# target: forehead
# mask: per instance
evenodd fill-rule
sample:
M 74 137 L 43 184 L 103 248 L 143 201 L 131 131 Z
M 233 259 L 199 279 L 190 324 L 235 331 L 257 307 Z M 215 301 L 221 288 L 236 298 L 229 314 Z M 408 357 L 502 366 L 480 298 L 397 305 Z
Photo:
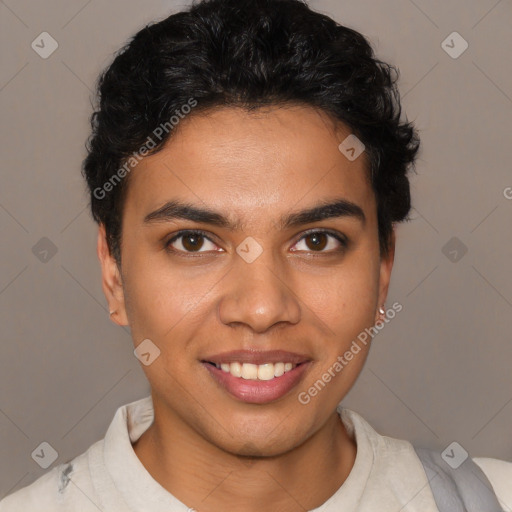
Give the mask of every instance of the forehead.
M 145 158 L 131 171 L 124 209 L 128 215 L 137 213 L 139 218 L 174 198 L 184 200 L 226 212 L 234 218 L 248 220 L 246 215 L 260 212 L 284 211 L 314 203 L 317 198 L 344 197 L 358 204 L 365 210 L 373 208 L 374 198 L 368 177 L 367 157 L 364 152 L 352 162 L 337 147 L 352 132 L 345 124 L 335 122 L 324 112 L 305 106 L 287 106 L 283 107 L 270 107 L 249 112 L 241 108 L 219 108 L 201 113 L 196 113 L 183 120 L 161 151 Z

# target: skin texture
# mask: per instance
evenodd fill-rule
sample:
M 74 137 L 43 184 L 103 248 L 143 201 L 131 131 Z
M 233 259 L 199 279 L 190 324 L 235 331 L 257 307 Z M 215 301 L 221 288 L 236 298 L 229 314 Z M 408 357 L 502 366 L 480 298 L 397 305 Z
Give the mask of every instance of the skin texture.
M 380 258 L 375 197 L 368 181 L 364 153 L 351 163 L 337 147 L 352 132 L 320 110 L 296 105 L 248 112 L 234 107 L 217 108 L 185 119 L 162 151 L 146 158 L 131 172 L 124 211 L 120 270 L 107 249 L 104 227 L 99 225 L 98 246 L 104 291 L 115 323 L 130 326 L 135 346 L 148 337 L 162 352 L 150 366 L 142 366 L 151 386 L 156 420 L 134 445 L 135 453 L 156 481 L 188 506 L 202 512 L 233 510 L 259 510 L 304 511 L 320 506 L 343 484 L 355 462 L 356 447 L 336 413 L 336 406 L 352 387 L 363 367 L 370 345 L 364 348 L 305 406 L 297 400 L 298 393 L 308 389 L 350 346 L 356 336 L 381 318 L 377 310 L 386 300 L 394 256 L 394 233 L 389 256 Z M 284 350 L 306 354 L 312 361 L 302 381 L 284 397 L 263 405 L 242 402 L 223 390 L 200 362 L 205 356 L 238 349 Z M 144 217 L 173 198 L 217 210 L 242 227 L 236 231 L 187 220 L 143 224 Z M 280 216 L 338 198 L 348 199 L 363 208 L 367 222 L 346 216 L 284 230 L 277 224 Z M 202 229 L 210 236 L 191 257 L 184 252 L 192 246 L 182 237 L 171 244 L 179 253 L 166 252 L 164 244 L 182 229 Z M 235 250 L 249 235 L 260 244 L 264 252 L 250 265 Z M 350 240 L 346 249 L 333 237 L 320 238 L 319 249 L 304 232 L 310 229 L 332 229 Z

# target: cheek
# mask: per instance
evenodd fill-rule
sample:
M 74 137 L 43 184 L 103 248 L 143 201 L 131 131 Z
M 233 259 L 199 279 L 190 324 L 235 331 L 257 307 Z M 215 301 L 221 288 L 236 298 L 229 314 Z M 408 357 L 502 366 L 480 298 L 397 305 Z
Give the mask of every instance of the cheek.
M 350 390 L 364 366 L 370 346 L 369 340 L 365 330 L 373 325 L 375 300 L 378 289 L 378 278 L 375 271 L 375 261 L 362 253 L 341 267 L 327 279 L 323 278 L 308 290 L 303 291 L 308 298 L 308 307 L 322 320 L 321 324 L 330 327 L 323 344 L 318 346 L 318 364 L 301 390 L 322 410 L 331 410 Z
M 330 334 L 338 340 L 348 340 L 355 336 L 365 328 L 373 324 L 374 316 L 374 306 L 378 290 L 378 265 L 366 254 L 362 252 L 359 254 L 355 253 L 338 268 L 327 276 L 318 277 L 308 280 L 306 285 L 302 292 L 302 296 L 307 298 L 306 304 L 331 330 Z
M 207 293 L 214 285 L 215 281 L 213 273 L 196 272 L 185 276 L 182 269 L 172 265 L 163 254 L 153 257 L 143 254 L 139 255 L 132 253 L 130 258 L 126 262 L 126 279 L 124 283 L 125 300 L 127 313 L 134 339 L 149 337 L 163 341 L 167 338 L 175 336 L 182 326 L 182 320 L 186 318 L 186 325 L 194 325 L 196 317 L 206 314 L 204 309 L 208 307 L 208 297 Z

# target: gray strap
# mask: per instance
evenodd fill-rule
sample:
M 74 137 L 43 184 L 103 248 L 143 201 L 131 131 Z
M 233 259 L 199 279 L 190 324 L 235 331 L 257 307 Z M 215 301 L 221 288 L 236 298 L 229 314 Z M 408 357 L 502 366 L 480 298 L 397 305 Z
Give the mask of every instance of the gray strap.
M 424 467 L 437 506 L 440 512 L 503 512 L 491 485 L 487 477 L 477 464 L 469 456 L 458 468 L 454 469 L 443 460 L 440 453 L 434 450 L 414 447 L 417 454 Z

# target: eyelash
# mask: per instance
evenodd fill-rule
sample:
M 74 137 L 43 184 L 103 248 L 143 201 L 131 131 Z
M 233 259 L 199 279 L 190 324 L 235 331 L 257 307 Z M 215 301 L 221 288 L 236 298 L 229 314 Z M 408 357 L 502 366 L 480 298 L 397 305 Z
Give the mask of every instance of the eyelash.
M 171 247 L 171 244 L 177 240 L 188 235 L 199 235 L 214 243 L 205 231 L 199 230 L 181 230 L 165 243 L 165 249 L 170 253 L 181 255 L 185 255 L 185 257 L 196 257 L 207 251 L 200 251 L 196 252 L 190 251 L 183 251 L 179 249 L 175 249 Z M 336 239 L 340 243 L 341 247 L 335 250 L 323 251 L 310 251 L 313 255 L 330 254 L 338 254 L 344 252 L 348 247 L 348 239 L 339 233 L 330 230 L 312 229 L 311 230 L 304 232 L 301 237 L 294 245 L 298 243 L 308 236 L 315 234 L 326 234 Z M 298 252 L 307 252 L 305 251 L 295 251 Z

